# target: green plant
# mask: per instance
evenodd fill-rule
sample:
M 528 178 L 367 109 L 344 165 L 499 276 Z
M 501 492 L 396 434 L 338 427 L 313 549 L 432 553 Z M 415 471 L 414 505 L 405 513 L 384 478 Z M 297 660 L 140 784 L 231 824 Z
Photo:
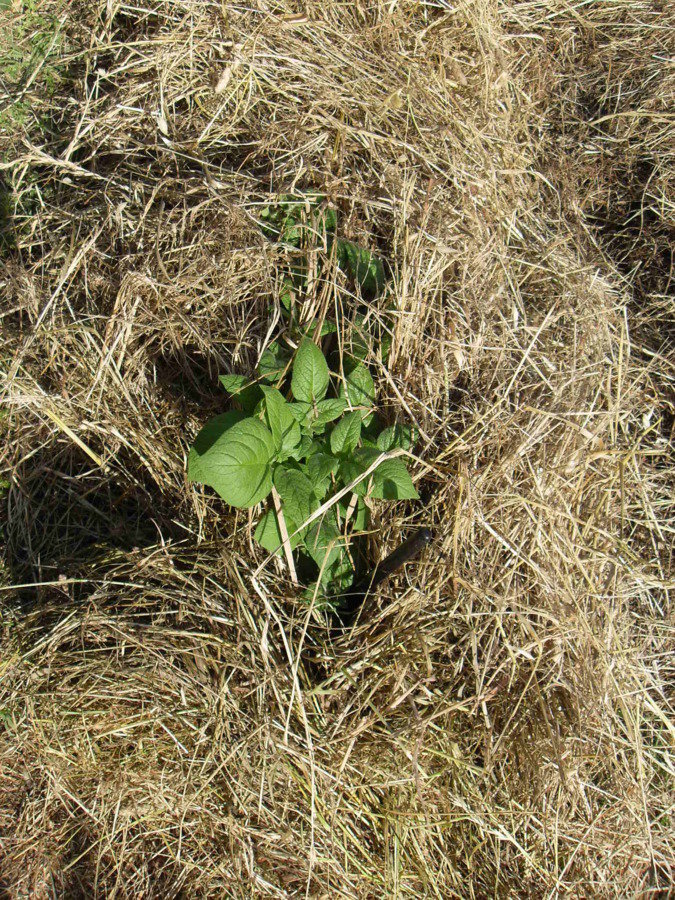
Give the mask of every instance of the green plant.
M 398 424 L 381 430 L 375 408 L 375 386 L 367 364 L 357 359 L 347 360 L 343 375 L 332 374 L 325 356 L 314 342 L 305 336 L 292 357 L 276 342 L 261 357 L 255 382 L 241 375 L 222 376 L 220 380 L 240 407 L 213 418 L 198 434 L 188 458 L 188 479 L 211 486 L 230 506 L 251 508 L 273 494 L 274 503 L 270 503 L 257 525 L 254 538 L 270 553 L 281 553 L 287 536 L 287 548 L 295 552 L 299 570 L 319 584 L 322 596 L 350 585 L 355 573 L 349 541 L 368 526 L 368 499 L 416 499 L 418 495 L 401 455 L 413 446 L 412 428 Z
M 52 96 L 63 74 L 63 65 L 58 58 L 63 42 L 61 32 L 63 21 L 58 19 L 40 0 L 24 0 L 19 4 L 13 4 L 8 0 L 0 0 L 0 12 L 3 17 L 3 29 L 0 38 L 0 78 L 6 94 L 0 102 L 0 130 L 8 131 L 22 127 L 29 117 L 32 107 L 29 88 L 31 83 L 38 84 L 47 96 Z
M 276 204 L 264 207 L 259 214 L 259 223 L 264 234 L 285 249 L 288 261 L 283 272 L 279 297 L 281 314 L 286 326 L 286 333 L 297 342 L 310 333 L 324 337 L 337 331 L 337 322 L 328 316 L 308 321 L 304 314 L 303 303 L 311 284 L 321 284 L 326 275 L 327 257 L 334 253 L 337 264 L 358 288 L 364 298 L 374 298 L 386 290 L 385 267 L 381 259 L 367 249 L 337 236 L 338 213 L 328 205 L 324 195 L 316 193 L 300 193 L 295 195 L 283 195 Z M 354 311 L 348 328 L 341 328 L 341 349 L 349 360 L 386 360 L 391 349 L 393 322 L 391 303 L 381 302 L 376 309 L 370 304 L 365 312 Z M 261 364 L 262 374 L 268 374 L 268 370 L 282 371 L 291 356 L 275 342 L 264 355 Z M 353 306 L 354 294 L 348 295 L 338 287 L 336 293 L 346 307 Z
M 292 257 L 292 262 L 282 281 L 280 296 L 281 304 L 288 318 L 293 318 L 294 296 L 308 286 L 310 269 L 308 251 L 318 246 L 330 254 L 334 253 L 337 264 L 357 286 L 364 297 L 372 298 L 382 293 L 385 286 L 385 270 L 382 260 L 369 250 L 337 235 L 338 216 L 336 210 L 327 206 L 326 198 L 321 194 L 306 193 L 295 195 L 283 195 L 277 203 L 263 208 L 260 212 L 260 225 L 266 237 L 288 248 Z

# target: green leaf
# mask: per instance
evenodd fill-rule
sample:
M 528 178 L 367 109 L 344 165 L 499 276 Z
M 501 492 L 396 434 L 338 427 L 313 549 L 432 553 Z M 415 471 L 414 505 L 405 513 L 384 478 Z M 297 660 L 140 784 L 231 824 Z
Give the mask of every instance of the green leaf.
M 310 602 L 315 601 L 315 609 L 333 609 L 336 601 L 335 595 L 344 592 L 354 581 L 355 573 L 347 554 L 343 552 L 331 565 L 324 567 L 321 582 L 314 581 L 304 590 L 302 595 L 305 600 Z
M 291 413 L 299 424 L 303 426 L 308 424 L 310 415 L 313 410 L 312 404 L 305 402 L 297 402 L 295 403 L 290 403 L 289 406 Z
M 373 472 L 373 485 L 370 497 L 390 500 L 419 499 L 419 495 L 415 488 L 410 475 L 402 459 L 390 459 L 385 461 Z
M 333 320 L 329 319 L 324 319 L 323 324 L 322 322 L 320 333 L 320 337 L 322 338 L 329 334 L 337 333 L 337 324 Z
M 313 430 L 317 430 L 339 417 L 343 413 L 347 405 L 345 398 L 330 399 L 322 400 L 318 402 L 312 416 L 310 418 L 310 424 Z
M 381 454 L 376 448 L 366 447 L 362 447 L 351 454 L 342 458 L 340 465 L 340 474 L 346 485 L 350 483 L 369 468 L 373 463 Z M 353 489 L 357 495 L 362 496 L 366 494 L 372 475 L 363 480 L 357 485 Z
M 326 608 L 328 604 L 328 599 L 326 596 L 325 584 L 321 584 L 317 581 L 313 581 L 301 592 L 301 598 L 309 603 L 316 602 L 315 609 L 320 610 Z
M 337 213 L 335 209 L 331 208 L 326 208 L 324 212 L 322 224 L 324 233 L 330 238 L 335 232 L 337 228 Z
M 381 360 L 386 363 L 389 357 L 391 350 L 393 341 L 391 333 L 387 331 L 385 331 L 381 338 L 379 346 Z
M 269 553 L 279 555 L 283 554 L 281 533 L 275 510 L 269 509 L 261 518 L 254 535 L 255 540 Z M 301 541 L 301 534 L 295 534 L 297 527 L 287 516 L 284 511 L 284 520 L 289 537 L 290 549 L 295 549 Z
M 383 429 L 383 424 L 377 412 L 372 415 L 367 423 L 364 422 L 361 434 L 362 445 L 370 444 L 375 447 L 377 446 L 377 440 L 378 436 Z
M 329 382 L 329 372 L 327 363 L 320 349 L 310 339 L 305 338 L 301 343 L 296 354 L 293 366 L 291 387 L 293 395 L 296 400 L 310 403 L 322 400 L 327 391 Z
M 245 417 L 244 413 L 236 410 L 232 410 L 213 418 L 202 428 L 196 437 L 188 455 L 187 477 L 191 482 L 205 483 L 205 478 L 201 466 L 201 459 L 210 449 L 215 442 L 233 425 Z
M 257 368 L 260 376 L 263 381 L 270 383 L 277 382 L 284 370 L 290 358 L 289 353 L 276 342 L 272 342 L 263 353 Z
M 294 286 L 291 278 L 284 278 L 281 289 L 279 298 L 281 303 L 285 310 L 290 311 L 292 305 Z
M 368 249 L 360 247 L 352 242 L 339 239 L 337 249 L 337 257 L 339 265 L 348 273 L 361 288 L 365 295 L 375 296 L 384 288 L 385 282 L 384 268 L 381 260 L 372 254 Z
M 311 525 L 305 538 L 305 548 L 313 560 L 320 568 L 326 558 L 326 567 L 331 566 L 340 556 L 344 552 L 343 539 L 338 530 L 333 509 L 329 511 L 316 522 Z
M 242 375 L 224 375 L 219 378 L 221 383 L 225 388 L 233 397 L 238 404 L 249 414 L 253 412 L 262 395 L 260 388 L 257 384 L 251 383 L 247 377 Z
M 318 506 L 311 480 L 300 470 L 278 466 L 274 473 L 274 484 L 281 498 L 283 511 L 297 526 L 302 526 Z
M 275 452 L 275 444 L 271 433 L 259 419 L 245 418 L 235 423 L 216 439 L 200 457 L 198 469 L 204 482 L 215 489 L 226 502 L 235 507 L 251 507 L 265 498 L 271 489 L 272 479 L 270 464 Z
M 330 476 L 337 471 L 339 462 L 334 457 L 322 452 L 318 452 L 309 457 L 303 468 L 312 484 L 314 494 L 318 500 L 322 500 L 326 493 L 331 483 Z
M 353 583 L 354 577 L 354 570 L 350 561 L 347 553 L 343 550 L 332 563 L 324 568 L 322 583 L 333 593 L 338 592 L 348 587 Z
M 300 461 L 305 459 L 312 453 L 312 449 L 314 445 L 311 435 L 307 434 L 304 434 L 299 445 L 288 453 L 289 457 L 295 460 Z
M 360 414 L 365 424 L 370 420 L 375 400 L 375 389 L 373 380 L 367 367 L 360 363 L 346 375 L 345 382 L 342 387 L 342 393 L 347 397 L 352 408 L 365 407 Z
M 346 353 L 355 360 L 360 361 L 365 361 L 370 353 L 370 349 L 369 345 L 363 337 L 359 333 L 353 332 L 350 339 L 346 344 L 345 349 Z
M 362 498 L 359 497 L 356 506 L 356 508 L 352 514 L 351 524 L 352 524 L 353 531 L 357 532 L 361 531 L 365 531 L 368 526 L 369 510 Z
M 349 330 L 344 345 L 344 350 L 347 355 L 357 360 L 364 361 L 369 358 L 378 357 L 385 363 L 391 351 L 393 322 L 391 315 L 386 312 L 367 317 L 360 313 L 356 313 L 353 318 L 352 326 Z
M 297 224 L 294 216 L 288 215 L 283 223 L 280 238 L 281 242 L 296 247 L 300 245 L 303 229 Z
M 250 384 L 250 380 L 245 376 L 240 374 L 230 374 L 228 375 L 221 375 L 219 379 L 221 383 L 230 394 L 235 395 L 238 393 Z
M 373 324 L 372 320 L 367 322 L 365 316 L 361 313 L 355 313 L 351 328 L 349 328 L 344 345 L 344 349 L 348 356 L 352 357 L 357 361 L 365 361 L 371 353 L 371 346 L 374 341 L 371 333 Z
M 414 443 L 412 427 L 407 425 L 397 424 L 383 430 L 377 439 L 377 446 L 382 450 L 386 452 L 398 448 L 410 450 Z
M 297 292 L 302 292 L 307 288 L 308 270 L 307 259 L 305 255 L 298 257 L 296 256 L 295 261 L 290 265 L 289 269 L 294 290 Z
M 345 415 L 339 423 L 334 427 L 330 437 L 330 445 L 332 453 L 336 455 L 347 454 L 351 453 L 356 447 L 360 438 L 362 423 L 361 413 L 358 411 L 354 411 Z
M 289 452 L 299 445 L 301 438 L 300 427 L 282 394 L 277 389 L 266 386 L 261 387 L 264 397 L 264 403 L 265 409 L 264 413 L 265 421 L 273 436 L 277 450 L 285 453 Z
M 318 608 L 330 606 L 335 602 L 335 598 L 330 595 L 340 594 L 354 583 L 355 573 L 349 557 L 342 546 L 334 560 L 323 567 L 321 582 L 315 581 L 302 593 L 305 599 L 311 601 L 315 599 L 319 601 Z
M 350 515 L 347 525 L 351 533 L 360 532 L 366 530 L 368 524 L 369 510 L 362 497 L 357 497 L 357 501 Z M 346 517 L 347 511 L 351 503 L 351 496 L 348 496 L 338 504 L 343 518 Z
M 307 459 L 311 458 L 314 454 L 327 452 L 327 446 L 319 439 L 313 439 L 307 448 L 306 455 Z

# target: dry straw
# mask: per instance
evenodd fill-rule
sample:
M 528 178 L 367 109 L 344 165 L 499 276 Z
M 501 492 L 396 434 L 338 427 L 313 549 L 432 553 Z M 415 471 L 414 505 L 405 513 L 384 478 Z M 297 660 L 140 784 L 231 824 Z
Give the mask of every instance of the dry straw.
M 13 3 L 1 38 L 24 52 L 18 70 L 0 72 L 3 190 L 15 206 L 13 232 L 1 259 L 2 473 L 11 483 L 3 502 L 3 646 L 0 690 L 0 881 L 9 897 L 313 897 L 318 898 L 665 897 L 672 880 L 672 503 L 674 139 L 673 6 L 644 0 L 507 2 L 227 3 L 175 0 Z M 416 483 L 426 504 L 374 505 L 371 550 L 383 554 L 420 523 L 436 528 L 435 548 L 379 590 L 354 633 L 334 644 L 320 618 L 300 601 L 282 561 L 267 565 L 250 538 L 256 520 L 185 482 L 185 453 L 199 426 L 225 405 L 217 374 L 251 370 L 272 334 L 287 254 L 261 236 L 256 212 L 282 192 L 319 189 L 339 211 L 343 235 L 378 251 L 392 267 L 393 349 L 387 367 L 371 359 L 388 420 L 414 420 L 420 431 Z M 358 304 L 339 270 L 324 268 L 304 299 L 305 315 L 338 317 L 346 335 Z M 369 318 L 382 318 L 382 300 L 369 303 Z

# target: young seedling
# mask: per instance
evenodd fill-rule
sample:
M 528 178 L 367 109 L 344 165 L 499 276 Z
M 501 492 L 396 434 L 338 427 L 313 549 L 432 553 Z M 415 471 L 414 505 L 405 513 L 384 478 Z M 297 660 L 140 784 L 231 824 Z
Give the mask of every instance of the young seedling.
M 273 343 L 260 360 L 257 381 L 238 375 L 222 376 L 221 381 L 240 408 L 215 417 L 198 434 L 188 458 L 188 479 L 211 486 L 230 506 L 252 508 L 274 493 L 277 503 L 269 502 L 258 523 L 254 538 L 269 554 L 295 553 L 294 567 L 315 583 L 308 588 L 312 595 L 318 579 L 321 597 L 339 593 L 353 582 L 355 572 L 349 548 L 351 538 L 368 527 L 367 498 L 391 500 L 418 499 L 418 495 L 404 461 L 394 452 L 412 448 L 412 429 L 401 424 L 380 429 L 375 412 L 375 384 L 366 363 L 354 358 L 347 363 L 343 377 L 330 372 L 327 360 L 319 347 L 306 336 L 297 347 L 290 366 L 284 349 Z M 356 482 L 351 491 L 344 489 Z

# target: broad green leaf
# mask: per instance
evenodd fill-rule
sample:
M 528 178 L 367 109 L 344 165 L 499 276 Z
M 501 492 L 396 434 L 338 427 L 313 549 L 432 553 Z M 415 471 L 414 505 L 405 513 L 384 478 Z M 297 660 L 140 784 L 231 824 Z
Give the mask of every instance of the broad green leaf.
M 419 495 L 415 488 L 410 475 L 402 459 L 395 458 L 384 461 L 373 473 L 373 484 L 370 497 L 390 500 L 419 499 Z
M 310 339 L 304 338 L 299 347 L 293 365 L 291 388 L 296 400 L 311 403 L 323 399 L 328 388 L 329 380 L 329 371 L 327 363 L 320 349 Z
M 384 288 L 385 282 L 384 268 L 381 260 L 372 254 L 368 249 L 360 247 L 352 242 L 338 239 L 337 252 L 338 262 L 361 288 L 365 295 L 375 296 Z
M 373 380 L 367 367 L 360 363 L 346 375 L 342 390 L 343 394 L 347 397 L 352 408 L 365 407 L 361 412 L 361 417 L 366 424 L 370 419 L 375 401 L 375 389 Z
M 216 439 L 204 453 L 200 455 L 199 470 L 205 483 L 214 488 L 228 504 L 238 507 L 251 507 L 265 498 L 271 489 L 272 479 L 270 464 L 275 452 L 275 444 L 271 433 L 259 419 L 245 418 L 234 424 Z
M 298 197 L 290 194 L 285 194 L 280 196 L 276 209 L 282 214 L 287 215 L 291 215 L 297 218 L 301 215 L 303 208 L 303 203 Z
M 231 426 L 245 418 L 245 413 L 233 410 L 215 417 L 204 426 L 197 435 L 188 455 L 187 478 L 192 482 L 205 483 L 205 478 L 201 468 L 201 458 L 209 451 L 212 446 Z
M 268 383 L 276 383 L 282 374 L 290 358 L 289 353 L 276 342 L 271 342 L 262 355 L 258 367 L 258 372 L 262 380 Z
M 396 448 L 401 448 L 409 451 L 413 445 L 413 432 L 411 426 L 407 425 L 397 424 L 383 430 L 377 439 L 377 446 L 382 450 L 387 452 Z
M 314 438 L 308 446 L 307 450 L 305 455 L 307 459 L 318 453 L 324 453 L 328 451 L 327 445 L 319 438 Z
M 314 411 L 310 418 L 310 424 L 313 430 L 317 430 L 336 419 L 343 413 L 347 406 L 346 400 L 342 398 L 320 400 L 317 404 Z
M 290 275 L 294 290 L 298 292 L 302 291 L 307 287 L 308 269 L 307 258 L 303 256 L 299 258 L 296 257 L 295 261 L 290 266 Z
M 274 475 L 274 484 L 280 496 L 284 513 L 298 526 L 302 526 L 305 520 L 309 518 L 313 511 L 319 506 L 314 494 L 312 483 L 307 476 L 299 470 L 277 466 Z
M 315 602 L 315 609 L 320 610 L 325 609 L 328 605 L 328 599 L 326 596 L 326 589 L 324 584 L 321 584 L 317 581 L 313 581 L 301 592 L 301 598 L 309 603 Z
M 251 383 L 249 379 L 242 375 L 224 375 L 219 378 L 220 382 L 233 397 L 238 404 L 248 413 L 252 413 L 260 399 L 262 395 L 260 388 L 257 384 Z
M 340 473 L 345 484 L 350 483 L 369 468 L 380 455 L 380 451 L 376 448 L 366 447 L 362 447 L 351 454 L 342 458 L 340 464 Z M 357 495 L 362 496 L 366 494 L 372 477 L 372 474 L 362 481 L 352 489 Z
M 365 316 L 361 313 L 355 313 L 352 325 L 348 332 L 344 345 L 345 353 L 359 361 L 365 361 L 371 352 L 371 346 L 373 343 L 372 326 L 372 322 L 366 322 Z
M 230 394 L 235 395 L 238 393 L 250 384 L 250 380 L 245 376 L 240 374 L 230 374 L 228 375 L 221 375 L 219 379 L 221 383 Z
M 387 363 L 391 350 L 393 341 L 391 333 L 389 331 L 385 331 L 382 335 L 379 345 L 380 356 L 383 362 Z
M 325 515 L 311 525 L 306 535 L 304 544 L 308 553 L 320 568 L 326 558 L 326 567 L 330 567 L 344 551 L 344 541 L 338 530 L 333 510 L 329 510 Z
M 385 312 L 381 314 L 367 317 L 359 313 L 355 314 L 344 348 L 346 354 L 358 360 L 364 361 L 377 355 L 385 363 L 391 351 L 392 339 L 391 329 L 393 325 L 390 313 Z
M 312 404 L 307 402 L 297 402 L 288 404 L 291 413 L 299 424 L 302 426 L 308 424 L 310 415 L 313 409 Z
M 273 509 L 269 509 L 261 518 L 254 535 L 256 541 L 269 553 L 275 553 L 280 556 L 283 552 L 281 534 L 276 513 Z M 289 537 L 290 549 L 295 549 L 301 541 L 301 535 L 295 534 L 297 527 L 284 512 L 284 519 Z
M 332 456 L 321 452 L 317 452 L 308 459 L 303 468 L 312 484 L 314 494 L 319 501 L 323 499 L 330 485 L 331 481 L 330 476 L 337 471 L 339 461 Z
M 283 453 L 288 453 L 300 444 L 301 436 L 300 427 L 283 396 L 277 389 L 266 386 L 261 387 L 264 397 L 264 415 L 265 421 L 273 436 L 277 450 Z
M 337 599 L 336 595 L 342 593 L 353 584 L 355 576 L 354 570 L 346 552 L 341 552 L 331 565 L 324 567 L 321 582 L 315 581 L 306 588 L 302 595 L 305 600 L 316 602 L 315 608 L 334 608 Z
M 368 508 L 362 498 L 358 498 L 356 508 L 352 515 L 352 526 L 354 531 L 364 531 L 368 526 L 369 512 Z
M 362 422 L 361 413 L 358 411 L 354 411 L 345 415 L 336 425 L 333 429 L 330 439 L 330 445 L 332 453 L 336 455 L 347 454 L 351 453 L 357 446 L 361 433 Z
M 310 434 L 304 434 L 299 445 L 295 448 L 288 452 L 288 456 L 293 459 L 299 461 L 306 459 L 312 452 L 314 443 Z
M 333 320 L 325 318 L 321 326 L 320 337 L 322 338 L 329 334 L 337 333 L 337 325 Z

